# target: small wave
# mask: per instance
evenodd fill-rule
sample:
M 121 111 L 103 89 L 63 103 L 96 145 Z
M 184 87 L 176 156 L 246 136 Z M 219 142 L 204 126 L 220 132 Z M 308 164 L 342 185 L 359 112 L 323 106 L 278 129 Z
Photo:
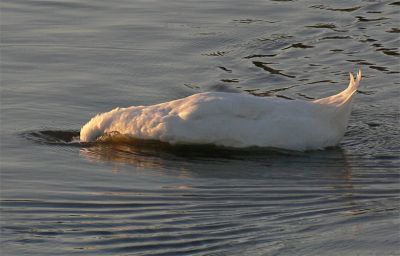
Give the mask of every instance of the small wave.
M 76 130 L 41 130 L 37 131 L 33 131 L 25 132 L 20 135 L 28 140 L 41 144 L 60 145 L 78 145 L 80 144 L 79 137 L 80 133 Z

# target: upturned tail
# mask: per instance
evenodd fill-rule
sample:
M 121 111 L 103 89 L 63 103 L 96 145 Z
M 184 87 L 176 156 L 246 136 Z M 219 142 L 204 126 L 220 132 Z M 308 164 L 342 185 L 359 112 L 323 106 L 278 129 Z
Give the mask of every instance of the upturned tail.
M 329 105 L 334 105 L 339 106 L 348 102 L 352 99 L 359 86 L 361 79 L 361 70 L 359 70 L 357 74 L 356 79 L 350 72 L 350 81 L 348 87 L 343 91 L 338 94 L 328 97 L 320 99 L 313 101 L 315 103 Z

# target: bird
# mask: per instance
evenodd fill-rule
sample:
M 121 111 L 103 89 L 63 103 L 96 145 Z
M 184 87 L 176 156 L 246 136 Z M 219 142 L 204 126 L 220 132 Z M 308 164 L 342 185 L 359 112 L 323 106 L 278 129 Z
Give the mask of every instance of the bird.
M 174 145 L 203 144 L 232 148 L 249 148 L 253 147 L 272 148 L 297 151 L 320 150 L 338 145 L 346 131 L 352 107 L 354 97 L 361 81 L 361 70 L 359 70 L 355 79 L 350 72 L 350 81 L 348 87 L 338 94 L 312 101 L 302 100 L 289 100 L 276 97 L 258 97 L 250 94 L 221 92 L 207 92 L 199 93 L 183 98 L 149 106 L 134 106 L 123 108 L 118 107 L 108 112 L 98 114 L 83 126 L 80 131 L 80 139 L 81 143 L 94 141 L 105 134 L 120 134 L 132 138 L 142 140 L 154 140 Z

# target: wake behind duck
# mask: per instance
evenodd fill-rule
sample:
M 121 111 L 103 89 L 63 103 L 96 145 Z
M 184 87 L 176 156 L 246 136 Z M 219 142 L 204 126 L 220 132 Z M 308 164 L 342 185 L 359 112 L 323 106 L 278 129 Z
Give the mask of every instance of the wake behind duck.
M 351 110 L 353 98 L 361 80 L 361 72 L 359 71 L 355 80 L 351 73 L 348 88 L 336 95 L 313 101 L 291 100 L 268 97 L 257 97 L 252 95 L 220 92 L 213 92 L 199 93 L 185 98 L 150 106 L 134 106 L 126 108 L 117 108 L 108 112 L 97 115 L 81 128 L 80 141 L 85 142 L 94 141 L 103 134 L 115 132 L 138 139 L 151 140 L 156 140 L 173 144 L 211 144 L 222 146 L 240 148 L 256 146 L 257 147 L 268 147 L 292 150 L 307 150 L 320 149 L 337 145 L 343 137 L 346 130 Z

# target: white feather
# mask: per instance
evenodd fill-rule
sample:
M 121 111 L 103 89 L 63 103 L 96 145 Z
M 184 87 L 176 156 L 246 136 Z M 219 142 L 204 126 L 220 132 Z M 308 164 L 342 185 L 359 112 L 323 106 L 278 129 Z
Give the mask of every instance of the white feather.
M 313 101 L 290 100 L 268 97 L 259 97 L 243 94 L 216 92 L 199 93 L 185 98 L 150 106 L 134 106 L 126 108 L 117 108 L 111 111 L 97 115 L 81 128 L 80 141 L 85 142 L 94 141 L 98 137 L 106 133 L 116 132 L 139 139 L 148 139 L 157 140 L 174 144 L 212 144 L 230 147 L 251 147 L 251 146 L 280 148 L 294 150 L 301 150 L 320 149 L 338 144 L 345 132 L 351 110 L 352 99 L 361 79 L 360 70 L 356 80 L 350 73 L 350 82 L 348 88 L 336 95 Z

